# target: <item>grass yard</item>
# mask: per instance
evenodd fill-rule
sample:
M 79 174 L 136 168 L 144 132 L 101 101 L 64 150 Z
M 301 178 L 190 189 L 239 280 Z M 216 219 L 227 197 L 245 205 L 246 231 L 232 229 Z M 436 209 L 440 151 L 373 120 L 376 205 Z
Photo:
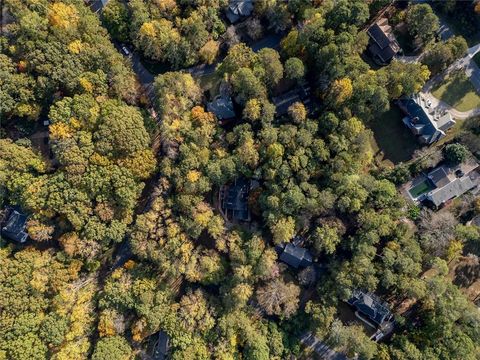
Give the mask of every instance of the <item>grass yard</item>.
M 452 74 L 444 83 L 432 92 L 433 95 L 460 111 L 468 111 L 480 107 L 480 96 L 476 93 L 475 89 L 468 78 L 463 74 Z
M 379 149 L 383 154 L 384 159 L 389 160 L 394 164 L 401 162 L 405 162 L 411 159 L 413 152 L 421 146 L 416 141 L 415 137 L 405 125 L 402 121 L 404 115 L 401 111 L 395 104 L 391 104 L 391 109 L 383 114 L 372 122 L 370 127 L 374 134 L 374 138 Z
M 432 187 L 426 178 L 425 180 L 411 188 L 409 191 L 409 192 L 414 199 L 419 197 L 421 195 L 431 190 L 432 190 Z

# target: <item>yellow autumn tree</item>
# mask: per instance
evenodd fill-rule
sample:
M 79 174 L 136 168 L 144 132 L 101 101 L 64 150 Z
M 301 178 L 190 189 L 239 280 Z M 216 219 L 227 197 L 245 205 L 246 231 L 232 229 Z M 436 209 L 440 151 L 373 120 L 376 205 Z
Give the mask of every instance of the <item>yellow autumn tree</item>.
M 201 173 L 199 171 L 195 170 L 190 170 L 187 174 L 187 179 L 188 181 L 193 183 L 197 181 L 198 181 L 199 177 L 200 179 Z
M 134 176 L 140 179 L 146 179 L 151 175 L 154 170 L 156 165 L 156 161 L 155 156 L 150 148 L 138 151 L 131 156 L 123 160 L 119 161 L 119 165 L 126 168 L 130 170 Z
M 73 53 L 75 54 L 79 54 L 83 48 L 83 44 L 80 39 L 79 41 L 78 39 L 73 41 L 68 45 L 68 50 Z
M 336 105 L 340 105 L 346 101 L 351 97 L 353 93 L 353 89 L 352 82 L 349 78 L 336 79 L 333 83 L 332 83 L 328 97 L 329 101 L 330 102 Z
M 77 10 L 74 5 L 70 5 L 60 2 L 50 4 L 48 12 L 48 18 L 49 22 L 52 26 L 64 29 L 69 29 L 76 28 L 79 20 L 79 15 Z
M 199 53 L 200 58 L 204 63 L 211 64 L 214 62 L 218 54 L 219 50 L 219 42 L 214 40 L 210 40 L 206 42 L 204 46 L 200 48 Z
M 73 130 L 68 124 L 61 122 L 53 124 L 49 127 L 50 132 L 50 137 L 55 140 L 60 139 L 70 138 L 73 134 Z

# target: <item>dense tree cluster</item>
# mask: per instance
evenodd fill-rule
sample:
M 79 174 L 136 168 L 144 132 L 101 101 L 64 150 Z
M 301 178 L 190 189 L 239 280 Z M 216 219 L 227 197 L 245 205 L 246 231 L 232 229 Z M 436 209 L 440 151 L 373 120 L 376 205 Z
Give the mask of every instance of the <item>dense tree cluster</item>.
M 93 297 L 96 291 L 94 283 L 80 277 L 81 261 L 60 259 L 53 251 L 40 251 L 28 249 L 14 253 L 10 247 L 0 249 L 0 289 L 2 293 L 0 304 L 2 309 L 0 337 L 0 356 L 5 359 L 59 359 L 86 358 L 90 349 L 90 336 L 95 320 Z
M 200 61 L 207 63 L 213 62 L 219 50 L 218 37 L 225 32 L 225 26 L 220 17 L 220 13 L 226 6 L 226 0 L 210 0 L 195 2 L 169 0 L 160 2 L 139 0 L 132 1 L 127 4 L 118 0 L 112 0 L 106 7 L 102 15 L 103 20 L 113 37 L 122 41 L 131 41 L 147 58 L 169 64 L 175 68 L 190 66 Z
M 81 3 L 44 3 L 36 5 L 12 1 L 7 3 L 7 8 L 15 17 L 15 22 L 11 24 L 5 40 L 11 43 L 6 55 L 2 55 L 2 64 L 5 68 L 7 87 L 2 87 L 7 108 L 2 110 L 2 116 L 15 118 L 19 122 L 24 118 L 41 116 L 51 123 L 49 130 L 51 160 L 47 161 L 29 148 L 29 143 L 22 140 L 15 142 L 5 139 L 1 140 L 1 166 L 4 179 L 2 185 L 8 201 L 33 214 L 28 224 L 28 230 L 32 240 L 43 241 L 56 237 L 68 255 L 94 260 L 113 243 L 121 241 L 132 218 L 134 208 L 143 186 L 142 181 L 152 173 L 156 161 L 149 147 L 150 137 L 145 129 L 144 116 L 139 109 L 124 102 L 136 102 L 136 78 L 109 41 L 97 18 Z M 26 106 L 36 114 L 23 112 Z
M 406 181 L 414 165 L 383 171 L 375 165 L 370 122 L 385 111 L 395 98 L 418 92 L 432 73 L 442 70 L 465 52 L 465 40 L 457 38 L 427 46 L 425 64 L 397 62 L 374 71 L 361 57 L 369 41 L 363 27 L 385 2 L 347 1 L 255 1 L 254 15 L 246 21 L 249 38 L 259 38 L 264 26 L 273 31 L 285 31 L 279 51 L 265 47 L 256 51 L 234 40 L 216 70 L 221 94 L 232 98 L 238 118 L 224 124 L 204 108 L 203 88 L 186 72 L 164 72 L 155 78 L 152 94 L 158 123 L 158 154 L 152 151 L 146 111 L 138 107 L 135 77 L 99 25 L 99 20 L 78 0 L 62 2 L 5 0 L 14 22 L 7 26 L 0 43 L 6 50 L 0 56 L 0 112 L 7 123 L 26 124 L 37 118 L 49 120 L 49 141 L 43 152 L 2 123 L 2 133 L 10 136 L 0 140 L 0 194 L 4 203 L 17 206 L 28 215 L 27 230 L 31 241 L 26 247 L 0 244 L 0 359 L 128 359 L 150 355 L 160 330 L 170 338 L 169 356 L 173 359 L 284 359 L 301 355 L 300 336 L 310 331 L 332 348 L 359 359 L 477 359 L 480 322 L 478 312 L 452 281 L 447 262 L 458 261 L 464 248 L 478 256 L 480 233 L 475 226 L 464 225 L 450 212 L 421 211 L 408 205 L 392 183 Z M 226 1 L 110 1 L 100 16 L 111 35 L 119 41 L 133 43 L 147 58 L 178 68 L 215 61 L 225 26 L 221 18 Z M 397 318 L 393 337 L 378 344 L 357 324 L 341 322 L 344 303 L 356 289 L 376 293 L 389 303 Z M 252 184 L 247 201 L 252 220 L 247 224 L 222 215 L 219 192 L 240 179 Z M 467 123 L 462 145 L 450 144 L 434 160 L 418 153 L 417 170 L 429 167 L 440 158 L 455 164 L 464 160 L 478 137 L 478 120 Z M 432 40 L 436 18 L 428 4 L 408 6 L 405 18 L 412 35 L 425 45 Z M 295 239 L 312 253 L 315 264 L 297 271 L 277 259 L 281 246 Z M 312 103 L 295 101 L 282 114 L 276 113 L 278 94 L 309 87 Z M 480 204 L 469 206 L 468 215 L 480 213 Z

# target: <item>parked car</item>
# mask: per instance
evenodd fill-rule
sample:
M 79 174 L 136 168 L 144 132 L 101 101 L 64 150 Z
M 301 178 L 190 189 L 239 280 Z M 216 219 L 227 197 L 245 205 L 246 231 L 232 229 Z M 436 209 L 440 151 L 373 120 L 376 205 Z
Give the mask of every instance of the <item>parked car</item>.
M 126 45 L 121 44 L 123 45 L 121 45 L 121 50 L 122 50 L 125 56 L 129 56 L 130 54 L 130 52 Z

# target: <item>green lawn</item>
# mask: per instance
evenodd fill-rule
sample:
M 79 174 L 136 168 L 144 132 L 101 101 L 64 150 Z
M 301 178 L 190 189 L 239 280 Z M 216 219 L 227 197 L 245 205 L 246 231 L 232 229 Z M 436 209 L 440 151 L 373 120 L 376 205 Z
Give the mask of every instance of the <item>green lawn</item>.
M 418 198 L 420 195 L 425 193 L 432 189 L 432 188 L 428 180 L 425 180 L 410 189 L 409 192 L 412 196 L 414 198 Z
M 413 152 L 419 148 L 419 145 L 416 141 L 415 137 L 405 125 L 402 121 L 404 115 L 399 108 L 395 104 L 391 104 L 391 109 L 377 118 L 372 122 L 370 127 L 374 134 L 374 138 L 378 147 L 383 153 L 383 158 L 390 161 L 395 164 L 401 162 L 405 162 L 411 159 Z
M 448 79 L 447 77 L 444 83 L 432 92 L 433 95 L 460 111 L 468 111 L 478 107 L 480 107 L 480 96 L 476 93 L 475 89 L 468 78 L 463 74 L 452 74 Z

